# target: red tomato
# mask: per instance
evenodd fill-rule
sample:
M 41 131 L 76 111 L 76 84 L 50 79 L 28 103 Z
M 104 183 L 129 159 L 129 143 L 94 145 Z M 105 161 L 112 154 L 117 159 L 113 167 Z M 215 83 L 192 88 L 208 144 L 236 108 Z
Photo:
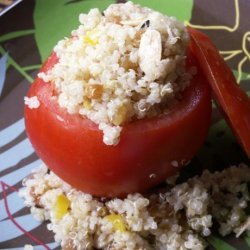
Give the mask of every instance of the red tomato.
M 222 111 L 226 119 L 243 147 L 249 158 L 250 158 L 250 100 L 247 95 L 240 87 L 237 83 L 234 76 L 232 72 L 223 59 L 220 55 L 217 49 L 210 39 L 204 34 L 192 28 L 188 28 L 190 34 L 192 39 L 192 49 L 195 54 L 204 73 L 207 77 L 209 83 L 212 89 L 215 99 Z
M 190 86 L 184 91 L 182 100 L 168 113 L 149 119 L 135 121 L 124 126 L 119 144 L 115 146 L 108 146 L 103 143 L 103 134 L 93 122 L 77 114 L 71 115 L 63 108 L 59 107 L 54 93 L 52 84 L 43 82 L 38 77 L 31 86 L 27 96 L 37 96 L 40 102 L 39 108 L 33 109 L 25 108 L 25 121 L 27 133 L 38 155 L 47 165 L 53 171 L 60 177 L 77 189 L 98 196 L 104 196 L 108 197 L 123 196 L 129 193 L 144 191 L 163 181 L 168 177 L 174 174 L 193 157 L 202 144 L 207 134 L 211 116 L 211 102 L 210 91 L 205 78 L 199 71 L 192 81 Z M 45 71 L 53 67 L 58 60 L 53 53 L 40 71 Z M 189 56 L 189 65 L 196 65 L 192 56 Z M 175 166 L 177 161 L 179 167 Z

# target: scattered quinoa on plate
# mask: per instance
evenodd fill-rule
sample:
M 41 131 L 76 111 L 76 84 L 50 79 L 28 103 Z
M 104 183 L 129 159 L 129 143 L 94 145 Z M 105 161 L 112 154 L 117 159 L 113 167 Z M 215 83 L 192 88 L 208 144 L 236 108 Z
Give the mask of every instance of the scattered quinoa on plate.
M 233 166 L 221 172 L 210 173 L 207 169 L 200 177 L 196 176 L 179 185 L 168 185 L 163 189 L 151 194 L 144 195 L 137 193 L 128 195 L 125 199 L 112 198 L 114 199 L 97 198 L 77 190 L 65 183 L 44 165 L 33 171 L 32 176 L 24 180 L 24 187 L 19 194 L 25 199 L 25 204 L 31 208 L 31 212 L 39 221 L 49 220 L 48 229 L 55 233 L 55 240 L 61 243 L 62 249 L 108 249 L 121 250 L 125 249 L 132 250 L 142 249 L 171 250 L 189 249 L 196 250 L 206 249 L 207 244 L 205 239 L 210 235 L 214 222 L 218 223 L 220 234 L 224 236 L 233 232 L 238 236 L 250 228 L 250 223 L 246 211 L 250 201 L 250 194 L 247 186 L 250 182 L 250 168 L 242 163 L 239 167 Z
M 180 94 L 188 86 L 190 75 L 185 70 L 185 58 L 189 37 L 184 25 L 173 17 L 168 17 L 158 12 L 128 2 L 124 4 L 114 4 L 107 8 L 103 14 L 97 9 L 93 9 L 87 14 L 80 14 L 79 18 L 80 24 L 79 28 L 73 31 L 71 37 L 59 41 L 54 50 L 59 60 L 47 73 L 42 72 L 37 75 L 45 81 L 54 84 L 58 97 L 59 106 L 66 108 L 69 113 L 78 113 L 88 118 L 97 124 L 104 134 L 103 140 L 106 145 L 114 145 L 118 143 L 123 124 L 127 123 L 135 119 L 140 119 L 157 115 L 177 100 Z

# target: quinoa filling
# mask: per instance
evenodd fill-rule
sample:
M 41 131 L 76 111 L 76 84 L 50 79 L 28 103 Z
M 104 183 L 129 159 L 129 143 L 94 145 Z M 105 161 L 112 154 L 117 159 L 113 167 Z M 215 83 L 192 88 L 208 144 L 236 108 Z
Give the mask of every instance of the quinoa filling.
M 189 37 L 184 25 L 172 17 L 168 17 L 158 12 L 128 2 L 124 4 L 114 4 L 107 8 L 103 14 L 97 9 L 93 9 L 87 14 L 79 14 L 80 25 L 77 30 L 72 31 L 72 36 L 59 41 L 54 50 L 59 60 L 50 71 L 37 74 L 45 81 L 55 85 L 58 96 L 58 102 L 60 106 L 66 108 L 69 113 L 78 113 L 96 123 L 104 133 L 103 140 L 106 145 L 116 145 L 119 141 L 121 131 L 123 125 L 134 120 L 150 117 L 160 114 L 177 100 L 183 90 L 188 86 L 190 75 L 185 69 L 185 58 Z

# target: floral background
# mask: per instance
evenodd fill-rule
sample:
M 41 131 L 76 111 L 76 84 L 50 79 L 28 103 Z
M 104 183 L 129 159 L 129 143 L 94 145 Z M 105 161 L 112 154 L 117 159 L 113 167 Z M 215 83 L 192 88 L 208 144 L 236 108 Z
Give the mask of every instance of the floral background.
M 20 3 L 0 17 L 0 249 L 23 249 L 24 244 L 32 244 L 37 249 L 59 249 L 58 244 L 54 242 L 53 235 L 46 228 L 46 223 L 42 224 L 34 220 L 18 195 L 18 191 L 22 185 L 22 179 L 41 163 L 28 140 L 25 133 L 23 114 L 23 98 L 42 63 L 47 57 L 58 40 L 70 34 L 71 30 L 78 26 L 78 13 L 86 12 L 91 8 L 97 7 L 103 9 L 116 1 L 110 0 L 26 0 Z M 250 1 L 242 0 L 212 0 L 208 1 L 200 0 L 134 0 L 134 2 L 153 8 L 166 14 L 175 16 L 189 25 L 197 28 L 208 34 L 216 44 L 224 58 L 232 69 L 239 84 L 250 94 L 250 30 L 249 21 Z M 212 171 L 222 169 L 230 165 L 242 162 L 250 163 L 248 159 L 237 143 L 231 131 L 226 124 L 215 107 L 214 108 L 212 125 L 207 139 L 203 147 L 191 163 L 182 173 L 183 179 L 201 172 L 203 168 L 208 168 Z M 223 239 L 215 234 L 208 239 L 211 249 L 227 250 L 240 249 L 250 249 L 250 236 L 245 235 L 240 239 L 236 239 L 232 236 Z

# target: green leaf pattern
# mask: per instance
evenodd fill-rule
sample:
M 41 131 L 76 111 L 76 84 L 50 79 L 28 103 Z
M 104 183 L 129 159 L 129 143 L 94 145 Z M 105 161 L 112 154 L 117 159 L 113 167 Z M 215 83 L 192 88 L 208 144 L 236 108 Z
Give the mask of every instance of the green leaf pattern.
M 135 0 L 132 2 L 151 8 L 169 16 L 173 16 L 177 18 L 178 20 L 183 21 L 183 22 L 191 19 L 193 3 L 193 0 L 151 0 L 153 1 L 145 0 Z
M 78 1 L 73 4 L 65 4 L 69 1 L 61 0 L 36 0 L 36 4 L 34 13 L 35 33 L 35 37 L 42 61 L 45 61 L 48 56 L 51 52 L 56 43 L 63 38 L 70 35 L 70 31 L 77 28 L 79 25 L 78 17 L 80 13 L 85 13 L 89 11 L 89 9 L 97 7 L 102 10 L 111 4 L 115 2 L 111 0 L 90 0 Z
M 0 59 L 0 98 L 1 96 L 1 95 L 3 88 L 5 80 L 6 75 L 7 63 L 8 53 L 5 53 Z

